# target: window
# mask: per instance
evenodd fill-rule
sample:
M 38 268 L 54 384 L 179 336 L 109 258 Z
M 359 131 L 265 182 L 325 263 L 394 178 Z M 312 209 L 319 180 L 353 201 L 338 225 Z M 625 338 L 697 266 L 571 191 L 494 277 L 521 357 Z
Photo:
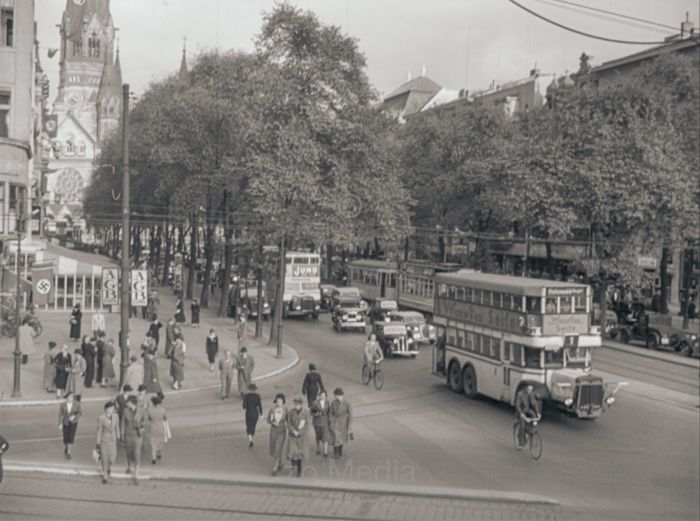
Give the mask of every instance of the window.
M 474 290 L 473 302 L 476 304 L 481 304 L 482 300 L 482 291 L 477 289 Z
M 500 353 L 501 347 L 500 340 L 492 337 L 491 342 L 491 349 L 490 354 L 491 358 L 498 359 L 500 359 Z
M 480 334 L 476 333 L 474 333 L 474 346 L 473 348 L 474 352 L 479 353 L 481 352 L 481 341 L 482 339 Z
M 526 306 L 527 312 L 532 313 L 541 313 L 541 297 L 526 297 Z
M 524 355 L 525 367 L 530 368 L 540 368 L 540 350 L 534 348 L 528 347 L 524 347 Z
M 443 297 L 447 296 L 447 285 L 445 284 L 439 284 L 438 287 L 438 295 L 439 297 Z
M 65 149 L 64 151 L 65 155 L 73 155 L 74 153 L 74 147 L 73 143 L 71 139 L 70 139 L 66 141 Z
M 512 309 L 516 311 L 522 311 L 522 307 L 523 297 L 519 295 L 513 295 L 512 298 Z
M 73 41 L 72 44 L 72 54 L 74 57 L 77 56 L 82 56 L 82 51 L 83 47 L 82 44 L 82 40 L 77 40 L 79 41 Z
M 397 275 L 395 273 L 391 273 L 393 274 L 390 274 L 389 283 L 389 287 L 392 288 L 396 288 L 396 280 Z
M 581 296 L 577 296 L 573 297 L 574 308 L 573 311 L 575 313 L 582 312 L 586 312 L 586 297 L 583 295 L 579 295 Z
M 557 299 L 555 298 L 547 298 L 546 300 L 545 311 L 546 313 L 551 314 L 557 313 Z
M 77 144 L 77 155 L 82 156 L 84 156 L 86 151 L 86 147 L 84 141 L 83 143 L 82 141 Z
M 490 291 L 484 291 L 483 294 L 483 304 L 489 306 L 493 305 L 492 304 L 492 292 Z
M 471 302 L 473 297 L 473 289 L 471 288 L 465 288 L 465 301 L 467 302 Z
M 484 335 L 482 338 L 481 353 L 486 356 L 490 356 L 491 341 L 492 339 L 488 336 Z
M 502 301 L 501 303 L 502 294 L 499 292 L 494 292 L 493 295 L 493 306 L 497 308 L 502 308 Z
M 452 285 L 449 285 L 448 288 L 448 295 L 450 299 L 454 299 L 456 294 L 456 287 Z
M 465 339 L 465 346 L 467 350 L 472 351 L 474 350 L 474 333 L 470 332 L 466 332 Z
M 4 91 L 0 90 L 0 137 L 9 137 L 10 119 L 10 109 L 11 95 L 9 91 Z
M 563 349 L 553 351 L 545 351 L 545 368 L 559 368 L 563 366 Z
M 447 343 L 450 345 L 454 346 L 455 344 L 455 329 L 453 328 L 447 328 Z
M 512 343 L 508 342 L 505 342 L 504 345 L 503 354 L 503 358 L 502 356 L 503 361 L 509 361 L 510 359 L 510 354 Z
M 3 7 L 0 11 L 0 47 L 13 47 L 14 33 L 14 22 L 13 9 L 11 8 Z
M 3 214 L 5 195 L 5 183 L 0 181 L 0 233 L 5 233 L 5 217 Z
M 94 31 L 90 37 L 89 36 L 88 43 L 88 56 L 94 58 L 100 58 L 100 41 L 95 32 Z
M 461 330 L 457 330 L 457 336 L 456 334 L 457 342 L 456 347 L 459 347 L 460 349 L 464 349 L 466 348 L 465 339 L 465 331 Z
M 561 297 L 560 300 L 560 307 L 559 312 L 562 313 L 567 313 L 567 314 L 572 312 L 572 297 Z
M 463 287 L 459 287 L 456 291 L 456 299 L 462 301 L 464 300 L 464 289 Z

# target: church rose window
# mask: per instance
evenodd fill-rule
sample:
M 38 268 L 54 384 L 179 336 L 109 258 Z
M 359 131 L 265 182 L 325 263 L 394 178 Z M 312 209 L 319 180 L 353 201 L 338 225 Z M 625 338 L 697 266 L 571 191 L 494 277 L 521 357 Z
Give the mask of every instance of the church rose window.
M 55 192 L 63 202 L 71 202 L 80 200 L 83 187 L 83 180 L 81 175 L 76 169 L 64 169 L 59 175 L 56 183 Z

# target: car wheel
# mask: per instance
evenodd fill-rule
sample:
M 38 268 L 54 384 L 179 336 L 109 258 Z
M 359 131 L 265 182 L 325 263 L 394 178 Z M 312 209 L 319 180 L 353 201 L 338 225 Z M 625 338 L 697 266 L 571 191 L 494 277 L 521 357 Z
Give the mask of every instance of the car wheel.
M 449 367 L 448 374 L 448 384 L 451 390 L 457 393 L 461 392 L 463 388 L 462 373 L 458 363 L 456 362 L 452 362 Z
M 463 373 L 463 390 L 466 397 L 471 399 L 476 397 L 477 393 L 477 377 L 474 369 L 472 365 L 467 365 Z

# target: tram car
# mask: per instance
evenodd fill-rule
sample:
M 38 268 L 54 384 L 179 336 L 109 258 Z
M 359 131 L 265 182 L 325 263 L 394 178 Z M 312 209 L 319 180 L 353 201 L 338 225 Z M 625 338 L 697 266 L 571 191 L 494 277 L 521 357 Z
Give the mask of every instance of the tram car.
M 361 259 L 348 262 L 348 285 L 359 288 L 362 299 L 370 303 L 377 299 L 388 299 L 397 300 L 397 285 L 399 273 L 397 262 L 383 260 Z

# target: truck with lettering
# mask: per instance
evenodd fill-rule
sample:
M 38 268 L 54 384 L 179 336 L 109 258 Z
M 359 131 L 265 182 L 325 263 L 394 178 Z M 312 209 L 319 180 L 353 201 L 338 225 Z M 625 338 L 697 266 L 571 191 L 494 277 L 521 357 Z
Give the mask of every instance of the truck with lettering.
M 465 271 L 437 274 L 433 317 L 438 339 L 433 349 L 433 373 L 443 377 L 452 390 L 473 398 L 480 394 L 514 405 L 517 393 L 523 386 L 532 385 L 541 401 L 550 406 L 580 418 L 595 419 L 614 403 L 616 393 L 624 383 L 605 383 L 602 377 L 593 373 L 591 350 L 602 344 L 600 326 L 591 324 L 592 299 L 590 287 L 580 284 Z
M 287 252 L 285 258 L 285 276 L 283 298 L 283 318 L 294 316 L 304 316 L 318 319 L 321 307 L 320 271 L 320 255 L 316 253 L 298 252 Z

